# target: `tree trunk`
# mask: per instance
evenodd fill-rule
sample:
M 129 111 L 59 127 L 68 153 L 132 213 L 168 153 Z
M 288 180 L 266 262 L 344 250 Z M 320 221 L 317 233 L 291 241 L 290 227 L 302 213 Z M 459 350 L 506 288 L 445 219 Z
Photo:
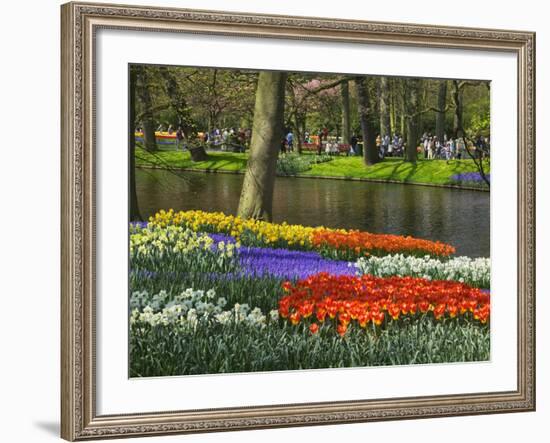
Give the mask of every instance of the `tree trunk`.
M 389 79 L 386 77 L 380 77 L 380 134 L 383 139 L 386 135 L 391 136 L 390 110 L 389 87 Z
M 259 74 L 256 94 L 251 147 L 238 208 L 238 216 L 245 218 L 251 218 L 268 221 L 272 220 L 272 208 L 277 159 L 283 135 L 282 127 L 284 118 L 285 86 L 287 74 L 283 72 L 272 72 L 264 71 Z
M 363 156 L 364 162 L 368 165 L 376 164 L 379 160 L 379 156 L 378 149 L 376 145 L 376 128 L 374 111 L 369 96 L 367 85 L 367 79 L 364 77 L 356 77 L 355 81 L 357 92 L 358 106 L 358 110 L 362 133 L 363 139 Z
M 203 145 L 200 146 L 190 147 L 189 150 L 192 162 L 199 162 L 208 160 L 208 155 Z
M 444 139 L 445 131 L 445 109 L 446 105 L 447 85 L 447 80 L 441 80 L 439 85 L 438 96 L 438 111 L 436 114 L 436 136 L 440 142 Z
M 191 118 L 184 93 L 180 89 L 177 79 L 169 69 L 168 67 L 160 67 L 159 71 L 163 78 L 164 79 L 166 92 L 171 104 L 171 108 L 176 114 L 178 120 L 177 124 L 182 127 L 187 139 L 194 139 L 196 134 L 195 126 Z
M 130 199 L 130 221 L 141 221 L 142 219 L 139 210 L 137 195 L 135 175 L 135 106 L 136 84 L 136 74 L 135 70 L 132 66 L 130 69 L 129 94 L 129 114 L 128 125 L 129 147 L 129 177 Z
M 137 93 L 139 96 L 143 109 L 142 117 L 143 131 L 144 145 L 146 150 L 152 152 L 158 150 L 156 143 L 155 132 L 152 109 L 152 102 L 148 82 L 148 75 L 145 67 L 134 67 L 137 71 L 136 85 Z
M 390 135 L 395 134 L 396 122 L 396 116 L 395 95 L 395 85 L 394 81 L 391 81 L 390 86 L 390 131 L 391 131 Z
M 405 156 L 405 161 L 409 162 L 416 163 L 417 159 L 418 130 L 419 112 L 419 99 L 420 79 L 410 79 L 407 88 L 407 108 L 409 113 L 407 117 L 407 144 Z
M 294 117 L 295 134 L 294 141 L 297 151 L 297 153 L 300 154 L 302 153 L 302 143 L 303 133 L 302 133 L 300 117 L 298 113 L 299 112 L 295 112 Z
M 350 108 L 349 82 L 347 80 L 342 82 L 341 86 L 342 108 L 342 139 L 345 144 L 350 144 L 351 136 L 350 110 Z
M 454 112 L 453 127 L 453 133 L 455 138 L 459 138 L 464 136 L 463 121 L 463 108 L 462 91 L 459 84 L 459 81 L 453 79 L 453 89 L 452 94 L 453 102 L 455 110 Z

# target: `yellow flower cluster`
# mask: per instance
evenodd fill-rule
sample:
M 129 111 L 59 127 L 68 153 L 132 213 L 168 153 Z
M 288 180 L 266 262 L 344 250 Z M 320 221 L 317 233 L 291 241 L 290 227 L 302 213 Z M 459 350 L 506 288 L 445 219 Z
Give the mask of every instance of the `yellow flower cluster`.
M 164 227 L 172 225 L 186 227 L 196 232 L 206 232 L 223 233 L 233 236 L 237 241 L 241 241 L 243 234 L 253 234 L 258 241 L 270 245 L 279 244 L 298 247 L 310 247 L 314 232 L 326 229 L 321 227 L 307 227 L 300 225 L 290 225 L 284 222 L 280 224 L 250 219 L 244 219 L 236 216 L 226 215 L 220 212 L 188 211 L 175 212 L 171 209 L 167 211 L 162 210 L 149 219 L 151 225 Z M 337 232 L 341 230 L 333 230 Z

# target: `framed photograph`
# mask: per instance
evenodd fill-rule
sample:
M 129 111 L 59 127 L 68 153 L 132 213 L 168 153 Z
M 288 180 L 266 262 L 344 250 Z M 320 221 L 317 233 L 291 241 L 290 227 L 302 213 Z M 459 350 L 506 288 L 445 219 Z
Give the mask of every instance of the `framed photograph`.
M 528 411 L 535 410 L 535 39 L 532 32 L 158 8 L 73 2 L 62 6 L 62 350 L 61 435 L 67 440 L 156 435 Z

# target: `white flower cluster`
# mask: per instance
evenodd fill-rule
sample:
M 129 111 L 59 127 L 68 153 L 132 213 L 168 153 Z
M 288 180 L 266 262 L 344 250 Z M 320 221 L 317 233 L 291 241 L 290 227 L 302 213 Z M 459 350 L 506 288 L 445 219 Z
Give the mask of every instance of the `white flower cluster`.
M 152 253 L 156 253 L 162 256 L 169 252 L 186 254 L 198 249 L 207 250 L 211 248 L 213 241 L 208 235 L 195 233 L 191 230 L 176 226 L 170 226 L 163 228 L 155 226 L 149 226 L 144 228 L 136 227 L 132 227 L 130 233 L 130 255 L 147 256 Z M 234 249 L 231 248 L 231 254 Z
M 234 323 L 263 328 L 267 323 L 267 316 L 263 314 L 260 308 L 255 308 L 251 310 L 248 304 L 242 304 L 236 303 L 230 310 L 223 310 L 228 301 L 223 297 L 216 298 L 216 292 L 212 289 L 206 292 L 199 290 L 188 289 L 168 302 L 168 295 L 164 290 L 151 296 L 145 291 L 133 293 L 130 300 L 131 315 L 130 320 L 131 324 L 141 324 L 146 323 L 152 326 L 163 325 L 177 325 L 195 328 L 200 321 L 213 321 L 225 325 Z M 278 320 L 278 310 L 272 310 L 269 314 L 269 320 L 273 322 Z
M 478 287 L 490 288 L 490 258 L 482 258 L 458 257 L 443 261 L 427 256 L 420 258 L 397 254 L 378 257 L 361 258 L 351 265 L 357 268 L 357 275 L 369 274 L 380 277 L 391 276 L 408 276 L 419 277 L 434 280 L 450 280 L 462 282 Z

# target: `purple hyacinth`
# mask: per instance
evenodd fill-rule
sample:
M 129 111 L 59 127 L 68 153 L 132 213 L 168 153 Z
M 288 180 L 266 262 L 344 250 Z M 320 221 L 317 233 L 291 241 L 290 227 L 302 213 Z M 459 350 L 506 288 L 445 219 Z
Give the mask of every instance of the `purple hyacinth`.
M 463 182 L 478 183 L 485 183 L 480 173 L 478 172 L 468 172 L 464 173 L 460 173 L 456 174 L 450 177 L 450 180 L 456 182 L 460 182 L 465 183 Z M 487 179 L 490 181 L 490 174 L 486 174 Z
M 255 277 L 271 276 L 286 279 L 301 279 L 322 272 L 326 272 L 335 275 L 354 275 L 355 271 L 346 261 L 339 261 L 326 259 L 316 252 L 311 252 L 282 249 L 251 247 L 242 246 L 239 249 L 239 263 L 242 270 L 239 274 L 240 276 Z M 234 243 L 235 239 L 229 235 L 219 234 L 208 234 L 214 241 L 214 248 L 219 242 Z
M 217 245 L 217 244 L 223 241 L 225 243 L 234 243 L 236 242 L 235 238 L 229 235 L 224 234 L 212 233 L 208 233 L 208 236 L 214 241 L 214 245 L 218 246 Z
M 239 260 L 244 273 L 249 276 L 261 277 L 270 275 L 276 277 L 287 279 L 303 279 L 315 274 L 322 272 L 329 273 L 333 275 L 354 275 L 355 269 L 349 266 L 348 262 L 325 259 L 315 252 L 296 251 L 283 249 L 275 249 L 251 247 L 240 247 Z

